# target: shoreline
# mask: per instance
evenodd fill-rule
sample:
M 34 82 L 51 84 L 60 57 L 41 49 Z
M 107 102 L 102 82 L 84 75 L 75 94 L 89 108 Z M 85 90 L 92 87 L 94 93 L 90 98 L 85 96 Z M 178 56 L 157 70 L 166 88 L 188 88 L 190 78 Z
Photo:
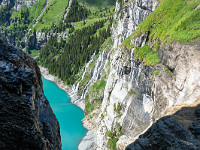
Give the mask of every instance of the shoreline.
M 70 98 L 70 102 L 73 104 L 74 104 L 80 108 L 84 111 L 85 105 L 83 101 L 84 100 L 80 100 L 78 101 L 76 100 L 80 98 L 80 97 L 74 94 L 71 88 L 64 84 L 62 80 L 57 77 L 50 74 L 49 73 L 48 69 L 43 67 L 39 66 L 41 74 L 44 78 L 55 83 L 59 88 L 65 91 Z
M 66 85 L 57 77 L 50 74 L 49 73 L 48 69 L 43 67 L 39 66 L 41 74 L 44 78 L 55 83 L 59 88 L 65 91 L 70 98 L 70 102 L 75 105 L 77 106 L 84 111 L 85 107 L 84 101 L 82 100 L 78 100 L 80 97 L 73 93 L 72 89 Z M 94 132 L 88 128 L 87 123 L 88 125 L 88 122 L 84 122 L 81 119 L 84 128 L 88 130 L 87 131 L 83 138 L 81 140 L 78 146 L 78 149 L 83 150 L 87 150 L 92 149 L 94 148 L 96 144 L 95 140 L 96 138 Z M 83 119 L 86 117 L 84 115 L 84 117 Z

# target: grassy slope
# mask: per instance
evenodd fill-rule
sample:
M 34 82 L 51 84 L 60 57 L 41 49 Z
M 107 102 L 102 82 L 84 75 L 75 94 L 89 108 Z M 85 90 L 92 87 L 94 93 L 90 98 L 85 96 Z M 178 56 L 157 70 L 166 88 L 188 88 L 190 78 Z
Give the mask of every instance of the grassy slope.
M 31 9 L 30 12 L 31 16 L 30 17 L 31 20 L 31 18 L 35 20 L 37 17 L 42 11 L 46 3 L 46 1 L 44 0 L 41 0 L 37 1 Z M 31 28 L 34 23 L 33 21 L 30 25 Z
M 36 31 L 37 30 L 44 28 L 50 27 L 53 24 L 51 23 L 57 24 L 58 24 L 58 23 L 62 18 L 64 14 L 65 10 L 65 8 L 66 8 L 68 4 L 68 0 L 51 0 L 49 4 L 49 5 L 44 13 L 41 17 L 38 23 L 35 27 Z
M 84 2 L 85 3 L 91 7 L 95 7 L 102 8 L 106 7 L 115 6 L 116 2 L 116 0 L 80 0 L 80 2 Z
M 175 0 L 177 1 L 171 0 L 162 0 L 160 6 L 149 16 L 139 25 L 136 31 L 132 33 L 132 35 L 123 42 L 123 44 L 130 48 L 131 44 L 130 40 L 140 35 L 145 32 L 150 31 L 149 39 L 152 40 L 157 40 L 161 43 L 155 43 L 158 44 L 165 44 L 166 42 L 170 42 L 177 41 L 183 43 L 196 43 L 200 41 L 200 8 L 196 9 L 196 7 L 200 4 L 200 0 Z
M 48 8 L 47 9 L 41 17 L 39 22 L 36 26 L 35 29 L 37 30 L 49 27 L 53 24 L 51 23 L 58 24 L 59 22 L 62 18 L 68 3 L 68 0 L 51 0 L 51 1 Z M 105 17 L 103 15 L 109 16 L 110 14 L 104 10 L 105 11 L 100 12 L 100 9 L 106 7 L 108 8 L 106 9 L 114 9 L 115 1 L 111 0 L 97 1 L 99 0 L 86 0 L 86 4 L 93 14 L 94 13 L 96 12 L 96 15 L 92 15 L 92 14 L 88 17 L 88 22 L 94 22 L 98 19 L 96 18 L 101 18 Z M 79 26 L 82 26 L 81 22 L 77 23 L 78 24 L 79 24 L 77 28 L 83 28 Z M 81 4 L 85 4 L 84 0 L 80 0 Z
M 40 1 L 36 1 L 36 2 L 32 8 L 30 9 L 29 10 L 29 15 L 30 13 L 29 19 L 32 20 L 32 21 L 29 26 L 29 28 L 32 27 L 33 23 L 34 25 L 34 21 L 37 17 L 42 11 L 44 6 L 45 6 L 46 1 L 44 0 L 38 0 Z M 18 11 L 13 13 L 11 17 L 11 19 L 13 19 L 17 17 L 20 18 L 21 16 L 21 9 Z M 24 9 L 23 6 L 22 9 Z

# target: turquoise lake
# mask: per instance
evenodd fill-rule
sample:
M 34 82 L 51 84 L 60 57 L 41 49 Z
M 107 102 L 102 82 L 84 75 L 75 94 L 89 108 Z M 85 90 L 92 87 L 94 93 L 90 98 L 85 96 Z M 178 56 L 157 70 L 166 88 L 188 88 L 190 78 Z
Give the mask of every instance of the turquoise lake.
M 53 110 L 59 122 L 60 126 L 61 137 L 62 147 L 63 150 L 77 150 L 81 139 L 83 138 L 87 131 L 83 126 L 82 122 L 81 121 L 84 117 L 84 112 L 78 107 L 74 105 L 70 102 L 70 99 L 66 92 L 58 87 L 55 83 L 45 79 L 46 78 L 42 77 L 44 93 L 47 98 L 48 99 Z

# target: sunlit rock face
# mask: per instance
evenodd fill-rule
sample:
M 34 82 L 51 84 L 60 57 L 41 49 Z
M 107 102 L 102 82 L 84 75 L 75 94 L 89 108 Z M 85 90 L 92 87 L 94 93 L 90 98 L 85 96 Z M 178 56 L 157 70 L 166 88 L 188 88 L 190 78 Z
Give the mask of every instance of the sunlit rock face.
M 120 46 L 122 41 L 127 38 L 148 15 L 155 10 L 159 3 L 158 1 L 144 0 L 133 1 L 124 1 L 123 6 L 118 2 L 116 3 L 115 19 L 116 24 L 113 24 L 113 36 L 114 46 L 110 53 L 110 62 L 111 66 L 104 93 L 101 110 L 99 117 L 96 121 L 97 130 L 96 131 L 98 149 L 108 149 L 108 141 L 110 138 L 105 136 L 107 131 L 114 131 L 117 127 L 119 123 L 123 134 L 119 139 L 117 143 L 117 149 L 123 149 L 135 140 L 160 118 L 164 116 L 168 108 L 182 104 L 186 105 L 194 103 L 200 97 L 199 86 L 200 77 L 199 73 L 200 69 L 200 49 L 199 45 L 191 45 L 176 43 L 166 44 L 159 48 L 158 53 L 161 62 L 154 66 L 146 66 L 143 62 L 139 62 L 134 56 L 134 49 L 125 49 Z M 147 45 L 151 46 L 153 42 L 148 40 L 148 33 L 145 33 L 131 41 L 133 45 L 141 47 L 146 43 Z M 119 112 L 115 111 L 118 104 L 122 107 Z M 156 75 L 153 73 L 158 70 L 160 74 Z M 165 71 L 167 67 L 169 71 Z

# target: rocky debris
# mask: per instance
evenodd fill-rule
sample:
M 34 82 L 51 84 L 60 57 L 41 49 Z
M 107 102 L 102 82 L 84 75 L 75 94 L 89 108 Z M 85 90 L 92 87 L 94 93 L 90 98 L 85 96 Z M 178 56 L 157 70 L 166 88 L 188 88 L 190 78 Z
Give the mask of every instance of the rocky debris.
M 22 0 L 16 0 L 15 3 L 14 9 L 17 10 L 19 10 L 22 6 L 26 5 L 27 7 L 31 7 L 35 4 L 36 0 L 24 0 L 26 1 Z
M 45 45 L 45 41 L 46 42 L 53 36 L 57 36 L 59 40 L 60 39 L 67 39 L 69 35 L 66 33 L 54 33 L 54 31 L 53 30 L 46 32 L 48 33 L 43 32 L 40 30 L 36 32 L 33 32 L 33 33 L 31 36 L 30 33 L 27 33 L 26 38 L 27 45 L 29 49 L 35 49 L 39 50 Z M 25 46 L 23 46 L 23 43 L 20 43 L 20 45 L 23 49 Z M 13 43 L 10 40 L 9 38 L 9 42 Z M 29 35 L 30 35 L 28 39 L 27 36 Z
M 84 138 L 82 140 L 78 147 L 79 150 L 94 150 L 96 146 L 94 139 L 95 139 L 95 133 L 94 135 L 93 131 L 88 131 Z
M 174 149 L 179 149 L 184 150 L 188 149 L 192 150 L 196 150 L 200 149 L 200 105 L 196 106 L 198 107 L 185 107 L 176 112 L 175 114 L 170 116 L 164 117 L 155 122 L 144 134 L 140 135 L 138 139 L 133 143 L 128 146 L 127 146 L 126 150 L 138 150 L 149 149 L 153 150 Z M 193 124 L 190 127 L 189 124 Z
M 116 146 L 117 150 L 124 150 L 129 144 L 133 142 L 133 139 L 126 137 L 128 136 L 122 135 L 117 142 L 117 148 Z
M 0 40 L 0 106 L 0 149 L 53 149 L 57 150 L 61 149 L 61 141 L 59 124 L 50 106 L 48 101 L 44 95 L 42 87 L 42 82 L 41 77 L 40 70 L 35 61 L 22 51 L 14 47 L 7 44 Z

